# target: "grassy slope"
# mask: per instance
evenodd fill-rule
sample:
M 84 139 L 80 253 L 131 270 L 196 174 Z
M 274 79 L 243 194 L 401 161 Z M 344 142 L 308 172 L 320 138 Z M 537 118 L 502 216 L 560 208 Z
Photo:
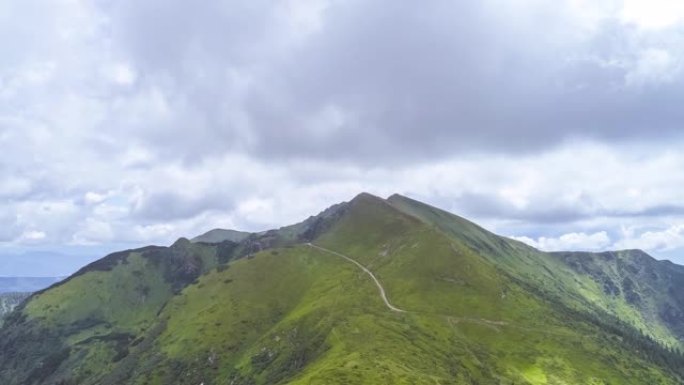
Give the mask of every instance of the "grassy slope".
M 159 322 L 158 314 L 176 294 L 201 275 L 235 258 L 249 255 L 259 250 L 290 244 L 302 237 L 312 236 L 325 229 L 344 205 L 336 206 L 300 224 L 260 234 L 252 234 L 238 244 L 232 242 L 212 243 L 194 243 L 182 238 L 170 247 L 151 247 L 114 253 L 85 267 L 72 276 L 48 289 L 33 294 L 27 302 L 7 317 L 7 321 L 0 330 L 0 384 L 84 384 L 123 383 L 120 379 L 126 377 L 130 367 L 135 366 L 133 351 L 149 349 L 152 342 L 166 326 Z
M 464 219 L 447 212 L 396 194 L 387 200 L 396 208 L 423 221 L 437 229 L 450 238 L 460 241 L 480 255 L 489 260 L 505 273 L 524 282 L 531 283 L 538 289 L 575 309 L 600 315 L 604 313 L 610 314 L 643 331 L 665 345 L 683 347 L 680 343 L 684 338 L 684 322 L 676 322 L 684 312 L 684 296 L 680 301 L 672 292 L 673 288 L 684 282 L 684 270 L 675 265 L 657 262 L 649 257 L 641 255 L 639 259 L 649 260 L 645 267 L 630 262 L 632 255 L 626 252 L 613 253 L 616 258 L 606 260 L 598 254 L 586 253 L 544 253 L 514 240 L 495 235 Z M 625 276 L 629 276 L 637 286 L 642 283 L 636 290 L 644 295 L 643 304 L 632 303 L 625 295 L 611 295 L 606 290 L 604 280 L 589 272 L 608 272 L 616 286 L 621 286 Z M 672 322 L 668 323 L 657 315 L 670 308 Z M 654 269 L 658 271 L 660 281 L 669 280 L 655 283 L 652 277 Z M 652 267 L 653 263 L 659 264 L 659 268 Z M 642 274 L 628 272 L 640 270 Z
M 2 332 L 1 348 L 5 354 L 0 354 L 1 379 L 3 383 L 56 383 L 68 377 L 78 384 L 98 383 L 103 374 L 113 369 L 128 350 L 129 345 L 140 335 L 156 324 L 156 315 L 185 280 L 190 280 L 217 265 L 216 248 L 183 240 L 168 248 L 152 248 L 116 253 L 86 267 L 67 280 L 47 290 L 36 293 L 15 312 L 9 316 Z

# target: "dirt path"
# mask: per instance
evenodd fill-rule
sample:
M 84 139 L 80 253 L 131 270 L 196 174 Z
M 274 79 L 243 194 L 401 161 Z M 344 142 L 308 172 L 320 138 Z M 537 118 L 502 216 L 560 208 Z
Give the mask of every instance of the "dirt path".
M 387 308 L 395 312 L 404 313 L 411 313 L 418 314 L 422 312 L 409 311 L 398 308 L 390 303 L 388 299 L 385 291 L 381 283 L 373 273 L 363 265 L 352 258 L 342 254 L 311 243 L 305 244 L 310 247 L 342 258 L 354 264 L 370 276 L 378 288 L 381 297 Z M 448 315 L 444 315 L 452 326 L 460 322 L 464 322 L 475 323 L 490 327 L 498 331 L 500 327 L 509 325 L 507 322 L 490 320 L 482 318 L 459 317 Z
M 390 303 L 388 299 L 385 291 L 383 287 L 380 282 L 372 272 L 364 266 L 355 260 L 347 256 L 337 252 L 315 245 L 311 243 L 307 243 L 308 246 L 330 254 L 343 258 L 357 266 L 370 276 L 375 283 L 379 290 L 381 298 L 385 304 L 390 310 L 401 313 L 406 313 L 407 311 L 396 307 Z

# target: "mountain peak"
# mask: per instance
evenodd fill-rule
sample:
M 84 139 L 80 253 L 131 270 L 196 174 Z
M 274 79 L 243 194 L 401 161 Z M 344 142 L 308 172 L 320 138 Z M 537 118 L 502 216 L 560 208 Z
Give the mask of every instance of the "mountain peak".
M 350 202 L 361 201 L 384 201 L 384 199 L 380 197 L 374 195 L 367 192 L 361 192 L 353 198 Z
M 180 247 L 186 247 L 191 243 L 191 241 L 184 237 L 180 237 L 182 238 L 179 238 L 173 243 L 171 247 L 175 248 Z
M 398 193 L 395 193 L 391 195 L 386 199 L 389 201 L 403 199 L 411 199 L 407 197 Z

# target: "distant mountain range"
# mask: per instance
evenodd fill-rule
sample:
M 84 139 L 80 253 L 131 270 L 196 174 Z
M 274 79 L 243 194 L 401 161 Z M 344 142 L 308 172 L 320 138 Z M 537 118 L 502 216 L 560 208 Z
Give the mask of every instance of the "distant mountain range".
M 0 277 L 0 324 L 2 323 L 2 319 L 32 293 L 42 290 L 60 281 L 63 277 Z
M 17 292 L 35 292 L 46 288 L 64 278 L 65 277 L 0 277 L 0 293 Z
M 547 253 L 490 232 L 461 217 L 397 194 L 386 199 L 364 193 L 295 225 L 255 234 L 217 229 L 191 240 L 181 238 L 168 248 L 155 246 L 117 252 L 90 264 L 54 286 L 35 293 L 8 315 L 0 331 L 0 384 L 74 384 L 220 384 L 243 385 L 280 384 L 357 384 L 606 385 L 683 384 L 684 376 L 684 267 L 664 261 L 657 261 L 638 249 L 600 253 Z
M 12 252 L 5 250 L 0 251 L 0 275 L 7 277 L 54 277 L 70 275 L 84 265 L 93 261 L 106 252 L 100 246 L 80 246 L 78 247 L 68 247 L 63 251 L 26 250 L 21 252 L 17 251 Z

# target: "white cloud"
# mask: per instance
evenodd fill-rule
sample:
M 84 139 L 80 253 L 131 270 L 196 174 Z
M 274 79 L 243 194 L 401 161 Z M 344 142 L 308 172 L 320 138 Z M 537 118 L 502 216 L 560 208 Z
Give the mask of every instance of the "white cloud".
M 31 183 L 30 179 L 26 178 L 22 178 L 15 176 L 8 176 L 0 181 L 0 197 L 7 198 L 19 197 L 20 196 L 26 194 L 31 191 Z
M 684 224 L 679 223 L 668 226 L 645 230 L 640 226 L 623 226 L 612 239 L 605 230 L 589 234 L 582 232 L 564 234 L 558 237 L 539 237 L 535 239 L 525 236 L 513 236 L 512 238 L 544 251 L 573 251 L 577 250 L 590 251 L 620 250 L 629 249 L 640 249 L 655 255 L 666 254 L 671 251 L 684 249 Z M 684 258 L 675 258 L 679 263 L 684 262 Z
M 116 63 L 118 64 L 110 65 L 106 70 L 106 75 L 116 84 L 122 86 L 132 86 L 136 82 L 137 78 L 137 74 L 133 68 L 126 64 L 120 63 Z
M 594 234 L 611 229 L 613 234 L 624 225 L 635 225 L 648 221 L 653 225 L 666 225 L 662 217 L 673 210 L 665 207 L 663 213 L 655 212 L 664 204 L 684 207 L 684 201 L 677 186 L 684 184 L 684 175 L 678 172 L 684 167 L 684 156 L 677 152 L 662 151 L 654 156 L 650 150 L 619 149 L 587 143 L 575 143 L 559 150 L 544 154 L 521 157 L 497 156 L 455 158 L 423 164 L 369 168 L 337 162 L 299 162 L 279 164 L 231 155 L 194 164 L 178 162 L 167 164 L 153 163 L 141 168 L 119 168 L 111 162 L 84 164 L 91 173 L 74 173 L 60 170 L 43 181 L 46 186 L 70 186 L 78 192 L 72 200 L 42 201 L 27 201 L 18 205 L 18 225 L 25 230 L 43 226 L 49 235 L 43 242 L 103 242 L 118 241 L 167 243 L 180 236 L 190 236 L 214 227 L 232 227 L 255 231 L 284 225 L 303 219 L 333 203 L 348 199 L 361 190 L 387 196 L 395 192 L 404 193 L 468 217 L 502 234 L 527 235 L 542 232 L 580 235 L 554 241 L 551 237 L 538 243 L 554 249 L 553 242 L 569 246 L 574 242 L 580 247 L 599 247 L 601 238 Z
M 89 191 L 85 194 L 84 199 L 87 204 L 97 204 L 103 202 L 107 197 L 107 195 Z
M 623 6 L 620 16 L 624 22 L 636 24 L 639 27 L 645 29 L 661 29 L 669 27 L 684 21 L 684 3 L 676 0 L 625 0 Z
M 598 248 L 635 245 L 651 250 L 681 248 L 677 226 L 683 214 L 684 156 L 678 130 L 681 114 L 677 102 L 684 90 L 673 89 L 681 80 L 680 6 L 630 1 L 624 3 L 609 1 L 436 2 L 424 7 L 369 1 L 288 0 L 271 9 L 268 2 L 210 2 L 188 8 L 184 2 L 40 2 L 3 2 L 0 23 L 0 190 L 3 245 L 30 241 L 45 245 L 108 243 L 166 243 L 216 227 L 261 230 L 293 223 L 364 190 L 380 195 L 402 192 L 475 220 L 500 233 L 518 235 L 543 248 Z M 619 236 L 621 227 L 642 226 L 646 221 L 652 230 L 637 229 L 631 237 Z M 615 25 L 615 16 L 641 27 Z M 650 139 L 640 146 L 634 140 Z
M 614 247 L 620 249 L 640 249 L 657 252 L 670 251 L 676 249 L 684 248 L 684 224 L 676 224 L 669 227 L 652 230 L 648 230 L 637 233 L 636 229 L 630 229 L 624 232 L 625 238 L 615 243 Z
M 45 232 L 36 230 L 28 230 L 21 234 L 21 235 L 18 240 L 19 243 L 34 243 L 42 240 L 46 238 L 47 236 Z
M 540 237 L 536 240 L 525 236 L 511 237 L 543 251 L 600 251 L 604 250 L 611 245 L 611 241 L 608 235 L 604 230 L 593 234 L 588 234 L 583 232 L 575 233 L 570 233 L 564 234 L 558 237 Z
M 94 245 L 113 242 L 119 240 L 114 237 L 120 235 L 114 233 L 111 223 L 91 217 L 92 218 L 85 218 L 80 224 L 78 229 L 74 233 L 71 240 L 65 243 L 79 245 Z
M 314 33 L 322 28 L 323 20 L 323 14 L 329 5 L 330 0 L 287 0 L 278 5 L 282 8 L 285 21 L 290 27 L 293 39 L 303 39 L 308 35 Z
M 625 76 L 626 85 L 634 85 L 655 84 L 672 81 L 680 71 L 679 64 L 667 50 L 651 48 L 642 51 L 638 55 L 638 59 L 631 70 Z

